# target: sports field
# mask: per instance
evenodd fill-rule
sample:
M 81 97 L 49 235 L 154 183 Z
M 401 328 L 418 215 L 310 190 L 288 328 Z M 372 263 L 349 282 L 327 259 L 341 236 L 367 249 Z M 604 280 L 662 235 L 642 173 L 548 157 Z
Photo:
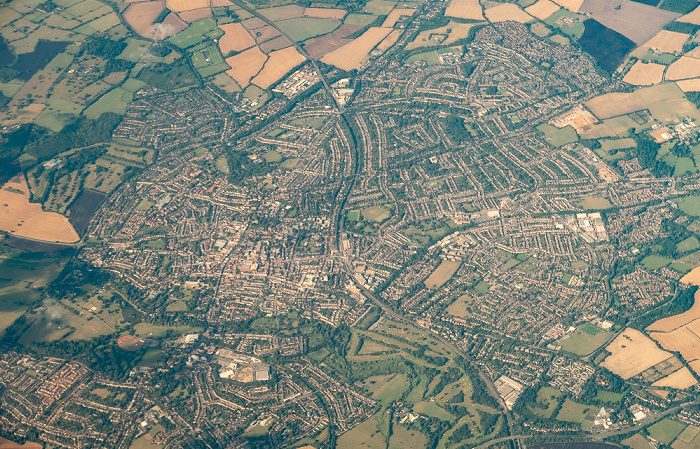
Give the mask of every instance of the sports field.
M 438 288 L 447 282 L 456 272 L 461 264 L 461 261 L 453 261 L 443 260 L 440 265 L 436 268 L 424 282 L 429 289 L 434 289 Z
M 583 323 L 576 328 L 576 330 L 559 339 L 557 343 L 562 346 L 562 350 L 578 355 L 583 356 L 590 354 L 608 341 L 612 334 L 597 327 L 589 323 Z

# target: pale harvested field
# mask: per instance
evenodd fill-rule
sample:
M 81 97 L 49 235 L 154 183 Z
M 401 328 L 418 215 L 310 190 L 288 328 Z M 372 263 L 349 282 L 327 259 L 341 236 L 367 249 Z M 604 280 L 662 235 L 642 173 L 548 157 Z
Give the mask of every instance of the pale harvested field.
M 700 59 L 691 58 L 683 56 L 668 67 L 665 78 L 668 80 L 676 80 L 692 78 L 700 76 Z
M 265 42 L 259 45 L 260 50 L 268 55 L 271 51 L 280 50 L 289 47 L 293 44 L 286 37 L 281 35 L 281 36 Z
M 696 9 L 685 15 L 677 19 L 676 20 L 680 22 L 691 23 L 691 24 L 700 25 L 700 7 L 699 5 Z
M 685 284 L 696 285 L 700 286 L 700 267 L 696 267 L 698 268 L 693 268 L 690 272 L 681 278 L 681 282 Z M 692 306 L 695 307 L 695 304 Z
M 166 6 L 172 11 L 178 13 L 197 9 L 206 8 L 210 7 L 210 0 L 167 0 Z
M 248 31 L 243 26 L 241 23 L 232 23 L 228 24 L 223 24 L 218 27 L 223 30 L 225 34 L 220 38 L 218 43 L 223 55 L 225 55 L 232 51 L 239 52 L 255 45 L 255 41 Z
M 671 354 L 658 348 L 653 341 L 640 332 L 632 328 L 628 328 L 619 335 L 606 349 L 611 354 L 600 364 L 625 379 L 628 379 L 657 364 L 671 357 Z
M 333 19 L 340 20 L 346 16 L 347 11 L 341 9 L 321 8 L 305 8 L 304 12 L 304 16 L 318 18 L 328 18 Z
M 228 0 L 211 0 L 211 7 L 223 7 L 234 6 L 234 4 Z
M 653 383 L 652 386 L 657 387 L 669 387 L 679 389 L 685 389 L 697 384 L 697 382 L 688 368 L 684 367 Z
M 533 17 L 528 14 L 515 4 L 511 3 L 504 3 L 489 9 L 485 11 L 486 18 L 492 22 L 515 21 L 522 23 L 526 23 L 532 21 Z
M 554 0 L 555 4 L 556 3 L 562 7 L 567 9 L 573 12 L 578 12 L 583 2 L 583 0 Z
M 700 92 L 700 78 L 694 78 L 696 79 L 680 80 L 675 83 L 679 86 L 679 88 L 685 92 Z
M 478 0 L 452 0 L 445 12 L 445 16 L 459 18 L 477 20 L 483 20 L 483 15 L 482 8 Z
M 543 20 L 549 17 L 555 12 L 559 10 L 559 6 L 555 3 L 549 0 L 539 0 L 538 2 L 526 8 L 525 11 L 529 14 L 539 19 Z
M 670 332 L 695 320 L 700 318 L 700 289 L 695 294 L 695 301 L 693 305 L 690 309 L 683 313 L 665 318 L 657 321 L 648 326 L 645 330 L 649 332 L 655 331 L 660 332 Z M 690 273 L 683 277 L 684 280 Z M 692 283 L 686 281 L 681 282 Z
M 680 353 L 686 361 L 690 361 L 700 359 L 700 337 L 697 336 L 700 331 L 700 320 L 696 320 L 671 332 L 666 333 L 658 332 L 653 332 L 649 335 L 660 344 L 664 348 L 671 351 L 676 351 Z
M 0 438 L 0 449 L 42 449 L 43 446 L 41 444 L 30 442 L 26 442 L 22 445 L 13 442 L 4 438 Z
M 393 30 L 390 28 L 372 27 L 360 36 L 349 43 L 327 54 L 321 59 L 324 63 L 335 66 L 345 71 L 349 71 L 360 67 L 362 59 L 366 57 L 371 50 Z
M 256 28 L 252 33 L 254 36 L 257 43 L 261 43 L 281 35 L 279 31 L 271 26 L 267 25 L 260 28 Z
M 226 59 L 226 63 L 232 68 L 226 72 L 230 76 L 243 88 L 247 86 L 252 78 L 258 74 L 262 68 L 268 56 L 261 52 L 257 46 Z
M 165 8 L 166 1 L 149 1 L 145 2 L 133 3 L 129 5 L 122 15 L 124 19 L 136 33 L 143 37 L 150 38 L 154 29 L 153 22 Z
M 669 22 L 679 16 L 679 14 L 669 11 L 658 9 L 652 6 L 632 1 L 626 1 L 621 4 L 619 8 L 613 7 L 608 0 L 605 0 L 601 2 L 611 8 L 604 11 L 593 13 L 592 18 L 609 28 L 622 34 L 634 42 L 638 45 L 642 45 L 658 33 Z M 584 9 L 587 5 L 588 4 L 584 4 Z
M 459 261 L 453 261 L 443 260 L 439 266 L 435 270 L 424 282 L 426 286 L 431 289 L 438 288 L 447 282 L 454 274 L 462 263 Z
M 385 51 L 396 43 L 399 37 L 401 36 L 402 30 L 397 29 L 392 31 L 388 36 L 377 45 L 376 49 L 380 51 Z
M 654 63 L 644 63 L 641 61 L 637 61 L 623 78 L 623 81 L 629 84 L 640 86 L 658 84 L 662 81 L 664 70 L 667 68 L 663 65 Z
M 16 236 L 51 242 L 70 243 L 77 242 L 80 238 L 66 217 L 54 212 L 43 212 L 41 204 L 29 202 L 30 195 L 29 188 L 23 175 L 18 175 L 6 183 L 0 191 L 0 229 Z
M 668 53 L 681 52 L 684 44 L 691 35 L 665 30 L 661 30 L 658 34 L 644 44 L 644 47 L 654 48 L 658 51 Z
M 256 17 L 252 17 L 254 18 L 247 19 L 241 22 L 246 29 L 249 30 L 260 28 L 266 26 L 266 23 L 261 19 Z
M 271 52 L 269 58 L 260 72 L 251 82 L 265 90 L 271 85 L 280 80 L 286 73 L 306 60 L 294 47 L 289 47 L 284 49 Z
M 39 114 L 43 111 L 46 106 L 44 103 L 32 103 L 25 107 L 18 109 L 14 109 L 12 115 L 0 112 L 0 125 L 5 126 L 11 126 L 19 124 L 24 124 L 33 122 Z
M 415 13 L 416 9 L 401 8 L 397 8 L 392 10 L 383 23 L 382 27 L 392 28 L 399 19 L 403 16 L 411 16 Z
M 609 93 L 594 98 L 584 103 L 588 108 L 597 118 L 602 119 L 613 117 L 644 109 L 644 104 L 632 93 Z
M 191 23 L 205 18 L 212 17 L 212 13 L 210 8 L 202 8 L 194 10 L 185 11 L 178 13 L 179 17 L 186 22 Z

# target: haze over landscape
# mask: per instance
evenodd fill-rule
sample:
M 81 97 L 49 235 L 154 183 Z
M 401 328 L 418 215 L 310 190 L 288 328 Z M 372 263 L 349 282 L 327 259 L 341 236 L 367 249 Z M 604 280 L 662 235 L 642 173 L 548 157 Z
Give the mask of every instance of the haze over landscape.
M 0 448 L 481 449 L 698 449 L 700 443 L 700 1 L 685 0 L 0 0 Z

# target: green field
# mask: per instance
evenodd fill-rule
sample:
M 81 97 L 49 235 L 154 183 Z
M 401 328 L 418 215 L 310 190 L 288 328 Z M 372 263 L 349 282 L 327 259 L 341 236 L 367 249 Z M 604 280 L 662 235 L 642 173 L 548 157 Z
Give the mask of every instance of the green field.
M 529 407 L 531 411 L 542 418 L 546 419 L 550 419 L 559 402 L 558 399 L 564 394 L 560 391 L 551 387 L 542 387 L 537 393 L 537 406 L 531 406 Z
M 661 421 L 653 425 L 647 429 L 651 437 L 665 444 L 669 444 L 686 428 L 686 424 L 667 418 L 666 418 Z
M 588 405 L 577 403 L 567 398 L 556 417 L 557 420 L 567 422 L 573 422 L 582 424 L 586 421 L 586 417 L 591 414 L 594 416 L 599 411 L 595 407 Z
M 318 362 L 320 362 L 327 357 L 330 353 L 326 348 L 322 348 L 314 352 L 308 354 L 309 358 Z
M 101 97 L 100 99 L 85 110 L 85 116 L 91 119 L 97 119 L 102 114 L 106 112 L 112 112 L 122 115 L 126 112 L 126 107 L 132 99 L 132 93 L 119 87 L 110 91 Z
M 676 246 L 679 252 L 684 252 L 693 251 L 700 248 L 700 241 L 696 237 L 692 236 L 676 244 Z
M 210 18 L 206 18 L 192 23 L 189 27 L 168 39 L 169 42 L 181 48 L 187 48 L 202 43 L 208 38 L 218 38 L 223 32 L 217 28 L 216 22 Z
M 611 333 L 603 330 L 589 323 L 584 323 L 578 326 L 576 330 L 564 337 L 558 340 L 558 344 L 562 345 L 562 350 L 581 356 L 588 355 L 607 342 L 612 335 Z
M 601 401 L 605 402 L 614 403 L 621 401 L 624 396 L 623 394 L 598 389 L 596 394 L 596 398 Z
M 439 59 L 437 53 L 434 51 L 426 51 L 428 52 L 419 53 L 411 56 L 405 60 L 405 64 L 411 64 L 417 61 L 423 61 L 429 66 L 435 65 L 439 63 Z
M 301 18 L 297 18 L 279 21 L 275 23 L 295 41 L 300 42 L 319 35 L 326 34 L 336 29 L 341 24 L 337 21 L 332 19 L 303 17 Z
M 344 21 L 345 24 L 354 25 L 365 26 L 370 24 L 376 19 L 377 15 L 367 14 L 352 13 L 347 15 Z
M 653 270 L 668 266 L 674 260 L 668 258 L 656 255 L 651 255 L 646 257 L 642 260 L 642 264 L 647 268 Z
M 578 136 L 574 128 L 569 126 L 560 129 L 546 123 L 538 126 L 536 129 L 545 134 L 545 140 L 555 147 L 559 147 L 569 143 L 578 141 Z
M 678 205 L 681 211 L 682 211 L 689 215 L 700 217 L 700 196 L 689 196 L 682 198 Z
M 362 210 L 362 215 L 366 220 L 373 221 L 379 223 L 387 219 L 391 216 L 391 211 L 386 208 L 382 206 L 372 206 Z
M 560 9 L 544 20 L 545 23 L 553 27 L 558 29 L 565 34 L 576 39 L 581 36 L 584 30 L 583 23 L 579 20 L 585 20 L 585 16 L 582 16 L 569 11 L 565 9 Z M 565 16 L 579 19 L 573 25 L 557 24 L 558 19 Z

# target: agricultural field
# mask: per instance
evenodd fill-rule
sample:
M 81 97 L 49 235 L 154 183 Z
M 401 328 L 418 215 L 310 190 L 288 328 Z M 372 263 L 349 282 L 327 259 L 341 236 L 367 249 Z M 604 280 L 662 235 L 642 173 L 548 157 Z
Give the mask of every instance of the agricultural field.
M 668 68 L 666 72 L 665 78 L 672 81 L 700 77 L 700 59 L 693 58 L 685 56 L 682 56 L 681 58 L 671 64 Z
M 340 26 L 340 22 L 334 19 L 300 17 L 295 19 L 283 20 L 275 23 L 293 39 L 298 42 L 306 40 L 310 38 L 329 33 Z
M 557 344 L 561 345 L 562 350 L 581 356 L 587 355 L 593 352 L 607 342 L 613 334 L 603 330 L 589 323 L 585 323 L 576 327 L 576 330 L 568 334 L 557 341 Z
M 248 50 L 226 59 L 226 63 L 232 68 L 225 73 L 235 80 L 238 85 L 243 88 L 247 87 L 250 83 L 251 79 L 258 74 L 267 60 L 268 56 L 261 52 L 258 47 L 253 47 Z
M 424 282 L 425 285 L 430 289 L 435 289 L 440 287 L 450 279 L 458 269 L 461 264 L 459 261 L 453 261 L 443 260 L 440 265 L 436 268 Z
M 445 11 L 445 16 L 473 20 L 483 20 L 482 8 L 478 0 L 452 0 Z
M 79 241 L 79 237 L 66 217 L 56 213 L 43 211 L 40 204 L 29 202 L 30 196 L 29 188 L 23 175 L 18 175 L 4 185 L 0 191 L 0 202 L 3 206 L 0 210 L 0 229 L 13 235 L 49 242 L 72 243 Z
M 539 0 L 532 5 L 524 9 L 528 14 L 541 20 L 545 20 L 560 9 L 557 4 L 549 0 Z
M 522 23 L 527 23 L 535 19 L 515 4 L 511 3 L 503 3 L 485 10 L 485 15 L 488 20 L 492 22 L 510 21 L 510 20 Z
M 240 52 L 255 45 L 255 40 L 243 26 L 241 23 L 220 24 L 219 28 L 223 30 L 224 34 L 219 40 L 218 44 L 222 54 L 226 55 L 233 51 Z
M 663 65 L 654 63 L 644 63 L 638 60 L 627 73 L 623 79 L 623 81 L 630 84 L 639 86 L 657 84 L 662 81 L 664 72 L 667 68 Z
M 252 83 L 263 89 L 266 89 L 283 78 L 291 70 L 306 61 L 306 58 L 299 53 L 294 47 L 289 47 L 284 49 L 271 52 L 261 71 L 252 79 Z
M 631 50 L 636 47 L 635 43 L 623 35 L 605 26 L 599 22 L 593 19 L 587 19 L 584 23 L 584 32 L 578 41 L 582 48 L 594 58 L 598 62 L 599 66 L 610 73 L 614 72 Z
M 658 348 L 654 342 L 639 331 L 631 328 L 627 328 L 610 343 L 605 349 L 611 354 L 600 364 L 624 379 L 628 379 L 668 359 L 671 354 Z
M 660 32 L 644 44 L 643 47 L 652 48 L 659 52 L 670 53 L 675 53 L 683 51 L 683 46 L 690 36 L 690 35 L 682 33 L 665 30 L 661 30 Z
M 653 383 L 652 386 L 657 387 L 669 387 L 677 389 L 686 389 L 692 387 L 698 383 L 689 369 L 684 367 L 661 379 Z
M 321 58 L 321 61 L 327 64 L 335 66 L 343 70 L 348 71 L 359 68 L 362 62 L 372 49 L 393 30 L 389 28 L 384 28 L 374 27 L 369 29 L 359 37 L 351 42 L 327 54 Z

